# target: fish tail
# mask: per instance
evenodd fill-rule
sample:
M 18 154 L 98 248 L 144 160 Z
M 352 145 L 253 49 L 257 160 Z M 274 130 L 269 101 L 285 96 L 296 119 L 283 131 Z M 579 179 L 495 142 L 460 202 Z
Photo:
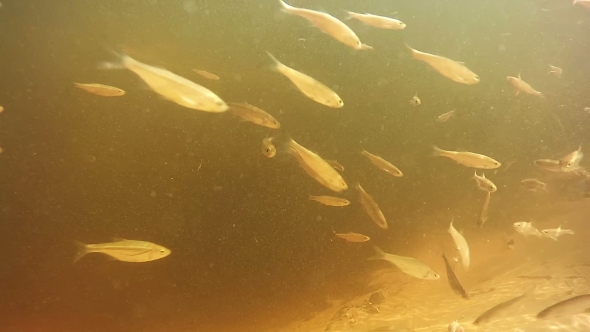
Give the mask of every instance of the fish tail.
M 441 149 L 436 146 L 432 146 L 433 150 L 432 156 L 442 156 L 444 152 L 445 151 Z
M 78 241 L 74 241 L 75 246 L 76 244 L 77 250 L 77 251 L 74 257 L 73 263 L 75 263 L 87 254 L 89 251 L 86 244 L 83 243 Z
M 354 14 L 356 14 L 350 11 L 347 10 L 345 11 L 347 16 L 343 19 L 346 20 L 350 20 L 350 19 L 354 18 Z
M 565 234 L 575 235 L 574 231 L 572 230 L 563 230 L 561 231 Z
M 384 256 L 385 258 L 385 252 L 380 249 L 379 247 L 375 246 L 373 246 L 373 248 L 375 251 L 375 255 L 374 255 L 366 259 L 369 260 L 379 260 L 383 259 Z
M 416 50 L 415 50 L 406 43 L 408 42 L 403 41 L 404 46 L 411 52 L 413 58 L 416 58 Z
M 280 61 L 269 52 L 267 50 L 266 52 L 269 56 L 273 62 L 272 66 L 271 64 L 270 67 L 270 68 L 274 70 L 278 70 L 279 67 L 283 65 Z
M 107 61 L 99 63 L 98 68 L 101 69 L 105 70 L 116 69 L 123 69 L 125 68 L 124 64 L 124 60 L 128 57 L 127 55 L 116 51 L 112 49 L 107 47 L 107 51 L 112 54 L 116 57 L 116 61 Z
M 279 2 L 281 5 L 281 11 L 286 12 L 284 13 L 289 13 L 290 10 L 295 9 L 293 8 L 295 7 L 291 6 L 282 0 L 279 0 Z

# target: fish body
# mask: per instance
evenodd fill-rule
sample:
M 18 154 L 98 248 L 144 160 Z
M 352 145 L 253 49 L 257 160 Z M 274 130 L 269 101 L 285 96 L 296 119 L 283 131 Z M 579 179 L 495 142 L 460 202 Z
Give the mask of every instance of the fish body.
M 525 179 L 520 182 L 522 187 L 526 189 L 531 191 L 536 192 L 539 190 L 547 191 L 546 187 L 546 183 L 543 182 L 537 179 Z
M 289 142 L 289 151 L 297 160 L 302 168 L 313 178 L 319 183 L 336 192 L 341 192 L 349 188 L 340 174 L 318 155 L 310 151 L 291 139 Z
M 531 222 L 527 222 L 521 221 L 519 222 L 515 222 L 513 225 L 514 229 L 519 233 L 525 236 L 529 236 L 531 235 L 539 237 L 543 236 L 541 232 L 533 226 Z
M 350 203 L 350 201 L 342 198 L 331 196 L 315 196 L 311 195 L 310 194 L 309 199 L 315 201 L 324 205 L 338 207 L 348 206 Z
M 534 164 L 541 169 L 553 172 L 562 172 L 563 168 L 560 161 L 559 160 L 545 159 L 539 159 L 534 161 Z
M 473 178 L 475 180 L 479 189 L 484 191 L 491 192 L 496 192 L 497 188 L 495 184 L 490 180 L 485 177 L 485 174 L 482 174 L 482 176 L 479 176 L 476 171 Z
M 370 237 L 367 236 L 362 234 L 350 232 L 346 233 L 335 233 L 336 237 L 341 238 L 349 242 L 359 243 L 366 242 L 370 240 Z
M 512 84 L 515 90 L 515 95 L 517 95 L 521 92 L 532 95 L 543 97 L 543 95 L 541 92 L 537 91 L 533 88 L 526 82 L 521 79 L 520 74 L 516 77 L 507 76 L 507 80 Z
M 74 83 L 75 86 L 81 89 L 96 95 L 110 97 L 117 96 L 121 96 L 125 95 L 125 91 L 119 88 L 111 86 L 95 83 Z
M 410 104 L 415 107 L 419 106 L 420 104 L 421 106 L 421 101 L 417 94 L 417 92 L 414 97 L 412 97 L 411 101 L 410 99 Z
M 550 65 L 549 64 L 550 69 L 549 73 L 557 77 L 561 77 L 563 72 L 563 69 L 561 68 Z
M 4 110 L 4 107 L 0 105 L 0 112 L 1 114 Z
M 396 19 L 391 18 L 387 17 L 370 14 L 364 14 L 347 11 L 349 18 L 355 19 L 363 23 L 376 28 L 395 30 L 402 30 L 406 28 L 406 24 Z
M 388 225 L 384 215 L 377 204 L 374 200 L 364 189 L 359 183 L 356 187 L 359 192 L 361 205 L 365 211 L 370 217 L 380 228 L 384 229 L 388 229 Z
M 345 170 L 343 165 L 338 162 L 339 161 L 333 160 L 326 160 L 326 162 L 336 170 L 341 172 Z
M 382 250 L 375 246 L 374 247 L 376 254 L 367 260 L 385 260 L 391 263 L 397 267 L 403 272 L 409 275 L 420 279 L 427 280 L 436 280 L 440 279 L 440 275 L 432 269 L 422 262 L 412 257 L 407 257 L 394 255 L 383 252 Z
M 220 77 L 214 74 L 204 70 L 193 69 L 194 72 L 198 74 L 204 78 L 211 80 L 219 80 L 220 78 Z
M 448 332 L 464 332 L 464 330 L 462 326 L 456 321 L 455 321 L 448 325 Z
M 437 117 L 437 122 L 444 123 L 456 113 L 456 110 L 452 110 L 452 111 L 447 112 Z
M 487 156 L 471 152 L 448 151 L 440 149 L 438 147 L 434 147 L 434 156 L 441 156 L 449 158 L 462 165 L 468 167 L 482 169 L 495 169 L 501 167 L 501 163 Z
M 449 227 L 448 232 L 451 236 L 455 244 L 456 249 L 459 251 L 461 258 L 462 264 L 466 270 L 470 265 L 470 252 L 468 244 L 464 237 L 453 227 L 453 223 L 451 222 Z
M 268 128 L 275 129 L 280 129 L 280 122 L 271 115 L 259 108 L 255 106 L 251 105 L 247 103 L 229 103 L 229 110 L 234 114 L 245 120 Z
M 590 113 L 590 107 L 584 107 L 584 111 L 588 113 Z
M 277 150 L 272 141 L 273 141 L 273 137 L 267 137 L 262 140 L 262 144 L 261 148 L 262 154 L 266 156 L 268 158 L 272 158 L 277 155 Z
M 372 163 L 380 169 L 396 177 L 402 177 L 403 173 L 395 166 L 381 157 L 380 157 L 376 155 L 372 154 L 365 150 L 364 150 L 360 153 L 362 154 L 368 158 L 371 163 Z
M 307 75 L 288 67 L 280 62 L 271 54 L 267 52 L 268 54 L 274 62 L 274 68 L 280 73 L 286 77 L 297 87 L 299 91 L 312 100 L 323 105 L 334 108 L 340 108 L 344 106 L 342 99 L 333 91 L 322 83 Z
M 546 237 L 550 238 L 556 241 L 557 241 L 560 236 L 566 234 L 574 235 L 574 231 L 566 229 L 562 229 L 560 225 L 558 228 L 554 229 L 547 229 L 541 230 L 542 235 Z
M 103 253 L 117 260 L 127 262 L 147 262 L 163 258 L 169 255 L 171 251 L 164 247 L 153 243 L 142 241 L 120 239 L 114 242 L 98 244 L 84 244 L 77 241 L 78 251 L 73 262 L 76 262 L 88 253 Z
M 524 294 L 507 301 L 501 303 L 489 309 L 480 315 L 473 323 L 473 325 L 481 325 L 489 322 L 504 315 L 512 310 L 516 304 L 517 304 L 527 297 L 528 293 Z
M 219 113 L 227 111 L 229 107 L 223 100 L 210 90 L 176 74 L 164 69 L 151 66 L 140 62 L 127 55 L 120 55 L 120 63 L 103 63 L 100 68 L 107 69 L 126 68 L 138 75 L 152 90 L 164 98 L 177 104 L 192 109 L 215 113 Z
M 487 190 L 486 194 L 486 198 L 485 196 L 484 202 L 481 213 L 480 212 L 480 217 L 478 221 L 478 225 L 481 229 L 485 223 L 488 219 L 488 211 L 491 198 L 491 192 Z
M 325 33 L 329 35 L 338 41 L 354 49 L 359 50 L 363 49 L 363 45 L 358 37 L 354 32 L 354 31 L 341 21 L 334 17 L 326 13 L 311 10 L 303 8 L 299 8 L 291 6 L 283 1 L 278 0 L 282 7 L 282 11 L 286 13 L 299 16 L 304 18 Z
M 536 315 L 537 319 L 544 319 L 565 316 L 573 315 L 584 312 L 588 312 L 590 308 L 590 294 L 584 294 L 562 301 L 551 306 L 543 310 Z
M 415 50 L 406 44 L 406 46 L 410 51 L 413 58 L 424 62 L 445 77 L 459 83 L 470 85 L 478 84 L 480 81 L 479 77 L 462 63 L 451 59 Z
M 445 263 L 445 266 L 447 274 L 448 281 L 450 285 L 452 290 L 457 294 L 461 296 L 466 299 L 470 299 L 467 293 L 456 276 L 452 267 L 449 261 L 444 253 L 443 252 L 442 257 Z
M 590 0 L 574 0 L 573 3 L 573 5 L 575 5 L 577 4 L 583 7 L 590 8 Z

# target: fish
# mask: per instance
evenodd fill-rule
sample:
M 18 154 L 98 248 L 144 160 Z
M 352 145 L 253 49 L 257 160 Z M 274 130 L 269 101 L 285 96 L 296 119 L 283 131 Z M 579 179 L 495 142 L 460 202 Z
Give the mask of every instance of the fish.
M 434 151 L 433 156 L 441 156 L 449 158 L 462 165 L 468 167 L 482 169 L 496 169 L 501 167 L 501 163 L 487 156 L 475 153 L 469 152 L 448 151 L 437 148 L 439 147 L 433 146 Z
M 456 110 L 452 110 L 450 111 L 438 116 L 437 118 L 437 122 L 444 123 L 452 117 L 456 112 Z
M 395 255 L 386 253 L 376 246 L 372 246 L 377 254 L 367 259 L 370 260 L 385 260 L 396 266 L 398 268 L 404 273 L 419 279 L 428 280 L 440 280 L 440 275 L 428 266 L 419 260 L 412 257 L 408 257 L 400 256 Z
M 549 64 L 550 69 L 549 73 L 557 77 L 561 77 L 563 72 L 562 68 L 557 67 L 550 65 Z
M 292 139 L 289 140 L 289 151 L 297 160 L 302 168 L 313 178 L 319 183 L 327 188 L 336 192 L 341 192 L 348 189 L 348 187 L 345 181 L 340 174 L 318 155 L 305 148 Z
M 4 110 L 4 107 L 0 105 L 0 112 L 1 114 Z
M 364 149 L 361 153 L 361 154 L 367 157 L 371 163 L 372 163 L 380 169 L 396 177 L 402 177 L 403 173 L 395 166 L 381 157 L 380 157 L 376 155 L 372 154 L 365 150 Z
M 412 106 L 416 107 L 420 105 L 421 105 L 421 101 L 417 94 L 417 92 L 414 97 L 409 101 Z
M 74 263 L 76 262 L 89 253 L 102 253 L 107 255 L 116 260 L 127 262 L 147 262 L 163 258 L 171 254 L 170 250 L 162 246 L 153 243 L 142 241 L 122 239 L 115 239 L 116 242 L 96 244 L 86 244 L 76 241 L 75 243 L 78 249 L 74 259 Z
M 545 159 L 539 159 L 534 161 L 534 164 L 541 169 L 553 172 L 562 172 L 563 168 L 559 160 Z
M 251 105 L 247 103 L 229 103 L 229 111 L 243 119 L 250 122 L 269 128 L 274 129 L 280 129 L 280 122 L 271 115 L 259 108 L 255 106 Z
M 344 104 L 341 98 L 333 91 L 322 83 L 307 75 L 288 67 L 277 60 L 271 53 L 267 52 L 270 57 L 274 62 L 274 69 L 289 79 L 298 89 L 302 93 L 310 99 L 316 102 L 332 108 L 341 108 Z
M 495 184 L 490 180 L 485 177 L 485 174 L 482 174 L 482 176 L 479 176 L 476 171 L 473 177 L 473 178 L 476 182 L 479 189 L 484 191 L 491 192 L 496 192 L 497 188 Z
M 344 166 L 337 161 L 335 160 L 326 160 L 326 162 L 336 170 L 341 172 L 344 171 Z
M 324 205 L 338 207 L 348 206 L 350 203 L 350 201 L 342 198 L 330 196 L 315 196 L 311 195 L 310 194 L 309 199 L 315 201 Z
M 355 19 L 367 25 L 377 28 L 395 30 L 402 30 L 406 28 L 406 24 L 396 19 L 365 13 L 367 14 L 363 14 L 347 11 L 348 19 Z
M 273 143 L 272 142 L 274 138 L 272 137 L 267 137 L 262 140 L 262 147 L 261 145 L 262 154 L 266 156 L 268 158 L 272 158 L 277 155 L 277 150 Z
M 537 96 L 545 98 L 544 97 L 544 96 L 541 92 L 537 91 L 533 88 L 526 82 L 522 80 L 520 74 L 516 77 L 507 76 L 507 80 L 512 84 L 515 90 L 515 95 L 517 96 L 522 92 L 528 94 Z
M 127 55 L 119 55 L 119 62 L 104 62 L 99 67 L 103 69 L 121 69 L 125 68 L 130 70 L 140 77 L 152 90 L 167 100 L 188 108 L 207 112 L 220 113 L 227 111 L 229 107 L 220 97 L 210 90 L 189 80 L 164 69 L 151 66 L 138 61 Z
M 336 236 L 337 237 L 345 240 L 349 242 L 359 243 L 366 242 L 370 240 L 370 237 L 367 236 L 362 234 L 350 232 L 346 233 L 338 233 L 334 232 Z
M 483 313 L 478 317 L 476 319 L 473 323 L 473 325 L 480 325 L 485 324 L 491 321 L 496 318 L 498 318 L 513 310 L 514 306 L 523 300 L 529 295 L 530 291 L 528 292 L 509 300 L 496 305 Z
M 470 85 L 478 84 L 480 81 L 479 77 L 462 63 L 448 58 L 418 51 L 405 44 L 410 51 L 413 58 L 424 62 L 430 66 L 439 73 L 450 80 L 460 83 Z
M 464 332 L 464 330 L 462 326 L 456 321 L 453 321 L 452 323 L 448 325 L 448 332 Z
M 584 312 L 590 312 L 590 294 L 584 294 L 559 302 L 548 307 L 537 314 L 536 317 L 538 319 L 545 319 L 558 317 L 565 316 L 569 316 Z
M 574 231 L 566 229 L 562 229 L 560 225 L 557 229 L 547 229 L 541 230 L 541 233 L 546 237 L 553 239 L 553 240 L 557 241 L 559 236 L 566 234 L 575 235 Z
M 583 7 L 590 8 L 590 0 L 574 0 L 573 2 L 573 6 L 574 5 L 578 4 Z
M 121 96 L 125 95 L 125 91 L 119 88 L 111 86 L 95 83 L 74 83 L 75 86 L 90 93 L 101 96 L 111 97 L 116 96 Z
M 518 222 L 515 222 L 513 225 L 514 229 L 519 233 L 525 236 L 526 237 L 530 235 L 535 235 L 533 236 L 541 237 L 543 236 L 539 230 L 534 227 L 531 222 L 527 222 L 522 221 Z
M 575 169 L 579 167 L 579 164 L 583 158 L 584 155 L 582 151 L 582 147 L 580 144 L 580 146 L 577 150 L 570 153 L 559 160 L 561 166 L 566 170 Z
M 588 113 L 590 113 L 590 107 L 584 107 L 584 111 Z
M 356 187 L 359 192 L 360 196 L 360 201 L 362 206 L 365 211 L 370 217 L 380 228 L 384 229 L 388 229 L 388 225 L 385 217 L 377 204 L 374 200 L 364 189 L 361 185 L 357 183 Z
M 547 184 L 537 179 L 531 178 L 533 179 L 525 179 L 520 182 L 522 187 L 528 190 L 535 192 L 537 192 L 539 189 L 547 192 L 546 185 Z
M 491 198 L 491 193 L 493 192 L 488 191 L 487 190 L 486 195 L 480 216 L 478 221 L 478 225 L 481 229 L 485 223 L 488 219 L 488 211 Z
M 466 240 L 453 226 L 453 222 L 451 221 L 450 225 L 447 231 L 451 236 L 454 242 L 456 248 L 459 252 L 461 259 L 462 264 L 465 269 L 468 269 L 470 265 L 470 252 L 468 244 Z
M 214 74 L 204 70 L 193 69 L 194 72 L 207 79 L 212 80 L 220 80 L 220 77 Z
M 329 35 L 338 41 L 354 49 L 359 50 L 363 49 L 363 45 L 357 35 L 346 24 L 329 14 L 302 8 L 293 7 L 281 0 L 279 0 L 283 12 L 293 15 L 299 16 L 307 20 L 323 32 Z
M 447 274 L 447 278 L 452 290 L 457 294 L 461 296 L 466 299 L 470 299 L 467 293 L 456 276 L 452 267 L 448 259 L 444 253 L 443 252 L 442 257 L 445 263 L 445 266 Z

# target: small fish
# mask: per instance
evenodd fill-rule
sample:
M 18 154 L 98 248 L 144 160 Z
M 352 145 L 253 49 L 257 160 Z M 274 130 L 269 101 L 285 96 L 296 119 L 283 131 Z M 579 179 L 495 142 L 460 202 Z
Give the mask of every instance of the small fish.
M 315 196 L 311 195 L 310 194 L 309 199 L 315 201 L 324 205 L 338 207 L 348 206 L 350 203 L 350 201 L 342 198 L 330 196 Z
M 374 200 L 364 189 L 359 183 L 356 187 L 359 192 L 360 196 L 360 201 L 365 211 L 370 217 L 380 228 L 384 229 L 388 229 L 388 225 L 384 215 L 377 204 Z
M 542 182 L 542 181 L 532 178 L 534 179 L 525 179 L 520 182 L 522 187 L 526 189 L 531 191 L 536 192 L 539 190 L 547 191 L 546 187 L 546 183 Z
M 354 31 L 341 21 L 334 17 L 326 13 L 307 9 L 294 7 L 289 5 L 283 1 L 278 0 L 282 7 L 282 11 L 286 13 L 299 16 L 305 18 L 315 26 L 338 41 L 354 49 L 359 50 L 363 49 L 363 45 L 358 37 L 354 32 Z
M 458 250 L 461 257 L 462 264 L 466 270 L 470 265 L 470 252 L 468 244 L 464 237 L 453 227 L 453 222 L 451 221 L 450 225 L 447 231 L 451 236 L 454 242 L 456 249 Z
M 277 154 L 277 150 L 273 143 L 272 142 L 274 138 L 272 137 L 267 137 L 262 140 L 262 154 L 269 158 L 273 158 Z
M 543 310 L 536 315 L 536 319 L 543 319 L 559 317 L 564 316 L 569 316 L 584 312 L 590 312 L 590 294 L 583 294 L 557 303 Z
M 534 164 L 541 169 L 553 172 L 562 172 L 563 168 L 559 160 L 545 159 L 539 159 L 534 161 Z
M 75 86 L 81 89 L 96 95 L 110 97 L 117 96 L 121 96 L 125 95 L 125 91 L 119 88 L 111 86 L 95 83 L 74 83 Z
M 486 198 L 485 196 L 484 202 L 481 213 L 480 212 L 480 217 L 478 221 L 478 225 L 481 229 L 485 223 L 488 219 L 488 211 L 491 198 L 491 192 L 487 190 L 486 194 Z
M 450 111 L 438 116 L 437 118 L 437 122 L 444 123 L 456 113 L 456 110 L 451 110 L 453 111 Z
M 544 236 L 552 239 L 556 241 L 557 241 L 559 236 L 566 234 L 574 235 L 574 231 L 566 229 L 562 229 L 560 225 L 557 229 L 547 229 L 541 230 L 541 232 Z
M 573 2 L 573 6 L 574 5 L 578 4 L 583 7 L 590 8 L 590 0 L 574 0 Z
M 522 80 L 520 74 L 516 77 L 507 76 L 507 80 L 512 84 L 515 90 L 515 95 L 518 96 L 521 92 L 545 98 L 544 97 L 542 93 L 534 89 L 526 82 Z
M 326 162 L 336 170 L 341 172 L 344 171 L 344 166 L 337 161 L 335 160 L 326 160 Z
M 543 236 L 539 230 L 534 227 L 531 222 L 526 222 L 523 221 L 519 222 L 515 222 L 513 225 L 514 229 L 519 233 L 525 236 L 526 237 L 530 235 L 535 235 L 533 236 L 541 237 Z
M 350 232 L 346 233 L 335 233 L 336 237 L 341 238 L 349 242 L 359 243 L 366 242 L 370 240 L 370 237 L 367 236 L 362 234 Z
M 577 150 L 570 153 L 559 160 L 561 166 L 566 170 L 575 169 L 579 167 L 579 164 L 583 158 L 584 155 L 582 151 L 582 147 L 580 144 L 580 146 Z
M 74 259 L 74 263 L 86 255 L 86 254 L 96 252 L 105 254 L 117 260 L 127 262 L 145 262 L 160 259 L 170 255 L 171 251 L 164 247 L 150 242 L 121 239 L 117 239 L 116 242 L 97 244 L 86 244 L 79 242 L 75 242 L 78 248 L 78 251 Z
M 473 168 L 484 169 L 495 169 L 501 167 L 501 163 L 487 156 L 475 153 L 469 152 L 448 151 L 440 149 L 437 146 L 433 147 L 434 151 L 434 156 L 441 156 L 449 158 L 464 166 Z
M 365 150 L 364 150 L 360 153 L 362 154 L 368 158 L 371 163 L 372 163 L 380 169 L 396 177 L 402 177 L 403 173 L 395 166 L 389 162 L 382 158 L 376 155 L 372 154 Z
M 479 83 L 480 81 L 479 77 L 462 63 L 443 57 L 418 51 L 412 48 L 406 44 L 406 47 L 411 51 L 413 58 L 425 62 L 442 75 L 456 82 L 464 84 L 471 85 Z
M 419 106 L 420 104 L 421 106 L 421 101 L 417 94 L 417 92 L 414 97 L 410 100 L 410 104 L 415 107 Z
M 267 52 L 268 54 L 274 62 L 274 69 L 289 79 L 298 89 L 302 93 L 309 98 L 321 104 L 334 108 L 340 108 L 344 106 L 342 99 L 333 91 L 322 83 L 307 75 L 288 67 L 280 62 L 271 54 Z
M 390 254 L 383 252 L 379 247 L 373 246 L 376 254 L 367 260 L 385 260 L 393 264 L 403 272 L 409 275 L 420 279 L 427 280 L 436 280 L 440 279 L 440 275 L 432 269 L 422 262 L 412 257 L 407 257 Z
M 230 108 L 229 109 L 232 113 L 247 121 L 269 128 L 274 129 L 280 129 L 280 122 L 271 115 L 259 108 L 255 106 L 251 105 L 247 103 L 229 103 Z
M 395 30 L 402 30 L 406 28 L 406 24 L 396 19 L 391 18 L 387 17 L 370 14 L 362 14 L 348 11 L 348 19 L 354 19 L 358 20 L 363 23 L 376 28 Z
M 473 325 L 481 325 L 489 322 L 496 318 L 498 318 L 513 310 L 513 307 L 528 296 L 529 292 L 528 292 L 519 296 L 507 301 L 501 303 L 489 309 L 480 315 L 473 323 Z
M 219 113 L 227 111 L 229 107 L 223 100 L 210 90 L 176 74 L 164 69 L 151 66 L 140 62 L 127 55 L 118 55 L 120 60 L 116 63 L 106 62 L 99 66 L 103 69 L 121 69 L 125 68 L 130 70 L 140 77 L 152 90 L 164 98 L 177 104 L 188 108 L 208 112 Z
M 467 293 L 456 276 L 450 263 L 447 258 L 445 254 L 443 252 L 442 257 L 445 263 L 445 266 L 447 274 L 447 278 L 452 290 L 457 294 L 461 296 L 466 299 L 470 299 Z
M 484 191 L 491 192 L 496 192 L 497 188 L 495 184 L 490 180 L 485 177 L 485 174 L 482 174 L 482 176 L 479 176 L 476 171 L 473 177 L 473 178 L 476 182 L 479 189 Z
M 214 74 L 204 70 L 193 69 L 194 72 L 198 74 L 204 78 L 211 80 L 219 80 L 220 78 L 220 77 Z
M 549 64 L 550 69 L 549 73 L 557 77 L 561 77 L 563 72 L 562 68 L 557 67 L 550 65 Z
M 461 325 L 456 321 L 453 321 L 452 323 L 448 325 L 448 332 L 463 332 L 465 331 Z

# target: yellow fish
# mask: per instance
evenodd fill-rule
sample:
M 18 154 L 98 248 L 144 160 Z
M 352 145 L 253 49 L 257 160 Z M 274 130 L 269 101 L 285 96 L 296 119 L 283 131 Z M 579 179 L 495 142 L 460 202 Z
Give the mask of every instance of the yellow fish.
M 194 72 L 207 79 L 212 80 L 219 80 L 220 78 L 220 77 L 214 74 L 204 70 L 193 69 Z
M 331 196 L 315 196 L 311 195 L 310 194 L 309 199 L 315 201 L 324 205 L 331 206 L 339 207 L 348 206 L 351 202 L 347 200 L 342 198 Z
M 473 85 L 479 83 L 480 81 L 479 77 L 462 63 L 443 57 L 415 50 L 406 44 L 406 47 L 411 51 L 413 58 L 425 62 L 442 75 L 456 82 L 469 85 Z
M 95 83 L 74 83 L 75 86 L 90 93 L 101 96 L 111 97 L 116 96 L 120 96 L 125 95 L 125 91 L 119 88 L 111 86 Z

